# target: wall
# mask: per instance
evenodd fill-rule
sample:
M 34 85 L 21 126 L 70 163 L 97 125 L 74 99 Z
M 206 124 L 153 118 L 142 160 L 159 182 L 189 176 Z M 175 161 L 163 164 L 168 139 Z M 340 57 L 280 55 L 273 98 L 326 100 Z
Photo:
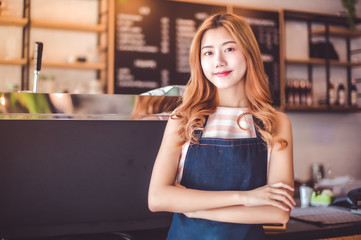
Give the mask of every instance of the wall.
M 320 162 L 332 168 L 333 176 L 349 175 L 361 178 L 361 136 L 361 113 L 288 113 L 293 123 L 295 175 L 299 180 L 307 180 L 310 176 L 310 169 L 313 162 Z M 342 9 L 341 0 L 305 0 L 301 1 L 289 0 L 227 0 L 228 4 L 265 8 L 281 8 L 335 14 Z M 65 15 L 73 21 L 87 18 L 90 22 L 94 21 L 94 5 L 96 1 L 84 0 L 67 0 L 58 5 L 59 1 L 46 1 L 47 5 L 55 5 L 50 9 L 59 9 L 59 14 L 54 15 L 45 9 L 43 0 L 32 0 L 36 7 L 33 10 L 33 14 L 51 19 L 64 19 Z M 286 42 L 286 57 L 302 57 L 302 54 L 307 53 L 305 26 L 297 22 L 286 23 L 286 36 L 293 39 Z M 54 47 L 45 50 L 45 57 L 51 53 L 60 57 L 65 57 L 70 54 L 64 50 L 68 49 L 79 54 L 94 50 L 94 38 L 90 36 L 86 42 L 85 46 L 74 45 L 73 42 L 82 38 L 81 34 L 75 36 L 69 36 L 65 39 L 59 36 L 50 41 L 54 43 Z M 72 84 L 95 77 L 93 72 L 74 71 L 64 71 L 57 69 L 44 69 L 43 74 L 57 74 L 58 78 L 72 80 L 67 83 Z M 6 90 L 8 84 L 20 78 L 20 67 L 0 66 L 0 91 Z M 0 55 L 5 53 L 6 49 L 1 47 L 5 42 L 4 37 L 10 32 L 15 40 L 19 38 L 19 30 L 0 26 Z M 289 78 L 296 77 L 306 78 L 305 71 L 302 67 L 289 68 L 285 75 Z M 32 37 L 32 41 L 46 37 L 54 33 L 43 31 L 43 33 L 35 31 Z M 197 0 L 193 2 L 224 4 L 223 0 Z M 67 41 L 67 48 L 58 47 L 57 41 Z M 356 11 L 359 18 L 361 14 L 361 1 L 358 2 Z M 316 97 L 322 98 L 323 87 L 322 82 L 317 87 L 321 92 Z M 14 9 L 23 0 L 11 0 Z M 317 79 L 325 79 L 322 68 L 317 75 Z M 340 42 L 337 46 L 341 52 L 345 43 Z M 334 75 L 339 76 L 345 75 L 341 70 Z M 361 41 L 355 41 L 353 46 L 360 46 Z M 7 41 L 9 46 L 13 48 L 11 41 Z M 359 71 L 352 74 L 360 74 Z M 339 81 L 340 77 L 334 77 Z M 15 50 L 20 53 L 20 49 Z
M 311 167 L 313 163 L 321 163 L 324 165 L 326 174 L 329 169 L 332 169 L 331 177 L 343 176 L 348 175 L 355 178 L 361 178 L 361 113 L 295 113 L 291 112 L 287 113 L 291 120 L 293 127 L 294 149 L 294 157 L 295 177 L 301 181 L 305 181 L 309 179 L 311 175 Z
M 44 59 L 53 60 L 51 59 L 63 60 L 73 56 L 85 56 L 92 61 L 97 61 L 93 58 L 97 54 L 96 43 L 96 35 L 89 33 L 83 33 L 67 31 L 61 31 L 34 29 L 31 32 L 31 37 L 30 42 L 38 41 L 42 41 L 46 44 L 44 47 Z M 98 0 L 54 0 L 50 1 L 36 0 L 31 0 L 32 7 L 31 16 L 35 19 L 46 19 L 50 21 L 62 21 L 80 23 L 96 23 L 97 15 L 97 4 Z M 228 0 L 226 4 L 265 8 L 279 8 L 330 13 L 334 14 L 342 9 L 341 0 L 308 0 L 300 1 L 278 0 Z M 96 72 L 85 70 L 73 70 L 53 68 L 47 68 L 42 69 L 42 74 L 55 76 L 57 83 L 53 91 L 62 91 L 72 89 L 78 89 L 78 91 L 87 91 L 81 87 L 91 80 L 96 79 Z M 21 57 L 21 28 L 17 27 L 8 27 L 0 26 L 0 58 L 6 57 L 17 58 Z M 0 72 L 1 76 L 0 87 L 0 91 L 4 91 L 11 90 L 15 84 L 20 86 L 21 70 L 21 66 L 0 65 Z M 22 16 L 22 0 L 2 0 L 6 7 L 1 11 L 2 15 L 18 17 Z M 184 0 L 184 1 L 204 3 L 224 4 L 223 0 Z M 357 5 L 357 12 L 361 14 L 361 0 Z M 32 82 L 32 68 L 30 74 L 30 82 Z

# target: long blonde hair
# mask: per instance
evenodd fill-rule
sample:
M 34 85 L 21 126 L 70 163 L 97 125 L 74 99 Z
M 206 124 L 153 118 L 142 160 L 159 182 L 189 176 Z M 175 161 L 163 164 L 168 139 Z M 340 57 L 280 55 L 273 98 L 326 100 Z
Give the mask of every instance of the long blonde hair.
M 212 16 L 205 20 L 198 30 L 191 44 L 189 60 L 191 71 L 191 75 L 183 96 L 183 102 L 174 112 L 171 117 L 180 119 L 180 125 L 178 132 L 183 142 L 179 144 L 189 141 L 195 144 L 198 140 L 195 134 L 195 130 L 203 127 L 205 120 L 204 116 L 214 113 L 218 105 L 218 98 L 217 89 L 205 76 L 201 67 L 200 55 L 202 38 L 207 30 L 223 27 L 229 32 L 241 48 L 246 60 L 245 87 L 246 96 L 249 102 L 249 112 L 239 116 L 238 121 L 246 114 L 252 114 L 256 119 L 260 120 L 261 124 L 255 124 L 262 138 L 269 144 L 273 146 L 278 127 L 277 114 L 274 108 L 271 106 L 272 100 L 267 78 L 264 69 L 260 51 L 255 37 L 249 24 L 241 17 L 234 14 L 220 13 Z M 282 148 L 288 145 L 284 139 L 275 139 L 281 143 Z

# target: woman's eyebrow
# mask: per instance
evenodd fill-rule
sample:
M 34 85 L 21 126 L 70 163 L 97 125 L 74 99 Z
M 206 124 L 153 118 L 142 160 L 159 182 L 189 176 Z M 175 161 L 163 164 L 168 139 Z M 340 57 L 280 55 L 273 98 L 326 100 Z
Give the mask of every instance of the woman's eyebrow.
M 232 43 L 236 44 L 236 42 L 232 40 L 233 41 L 227 41 L 223 43 L 222 42 L 222 46 Z M 200 49 L 208 48 L 212 48 L 214 46 L 208 45 L 204 46 Z

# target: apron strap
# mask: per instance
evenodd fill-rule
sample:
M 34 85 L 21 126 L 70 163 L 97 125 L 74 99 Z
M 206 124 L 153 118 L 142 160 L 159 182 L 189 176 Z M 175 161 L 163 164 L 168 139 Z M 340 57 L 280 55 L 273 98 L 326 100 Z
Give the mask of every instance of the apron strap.
M 257 126 L 262 129 L 263 127 L 264 129 L 264 125 L 263 122 L 259 119 L 253 116 L 254 124 L 256 135 L 258 139 L 262 139 L 258 130 L 257 131 Z
M 204 115 L 205 121 L 203 125 L 203 129 L 201 129 L 195 130 L 195 136 L 199 139 L 201 139 L 203 134 L 203 131 L 205 127 L 208 120 L 209 115 L 205 115 L 205 117 Z

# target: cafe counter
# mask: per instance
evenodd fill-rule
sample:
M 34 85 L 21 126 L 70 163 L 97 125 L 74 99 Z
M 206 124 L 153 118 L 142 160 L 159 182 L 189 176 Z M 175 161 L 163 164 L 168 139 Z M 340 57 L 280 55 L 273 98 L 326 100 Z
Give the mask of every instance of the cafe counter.
M 107 239 L 124 239 L 120 233 L 130 234 L 137 240 L 164 240 L 172 218 L 171 213 L 153 213 L 148 210 L 147 195 L 151 172 L 169 114 L 180 102 L 180 98 L 167 96 L 59 94 L 24 93 L 0 93 L 0 149 L 1 153 L 0 166 L 0 239 L 37 239 L 43 237 L 58 239 L 62 236 L 76 236 L 79 240 L 84 235 L 92 235 L 91 239 L 104 239 L 104 232 L 109 233 Z M 325 226 L 319 226 L 291 219 L 284 230 L 274 231 L 267 231 L 267 239 L 318 239 L 361 234 L 361 222 L 350 224 L 337 224 Z

